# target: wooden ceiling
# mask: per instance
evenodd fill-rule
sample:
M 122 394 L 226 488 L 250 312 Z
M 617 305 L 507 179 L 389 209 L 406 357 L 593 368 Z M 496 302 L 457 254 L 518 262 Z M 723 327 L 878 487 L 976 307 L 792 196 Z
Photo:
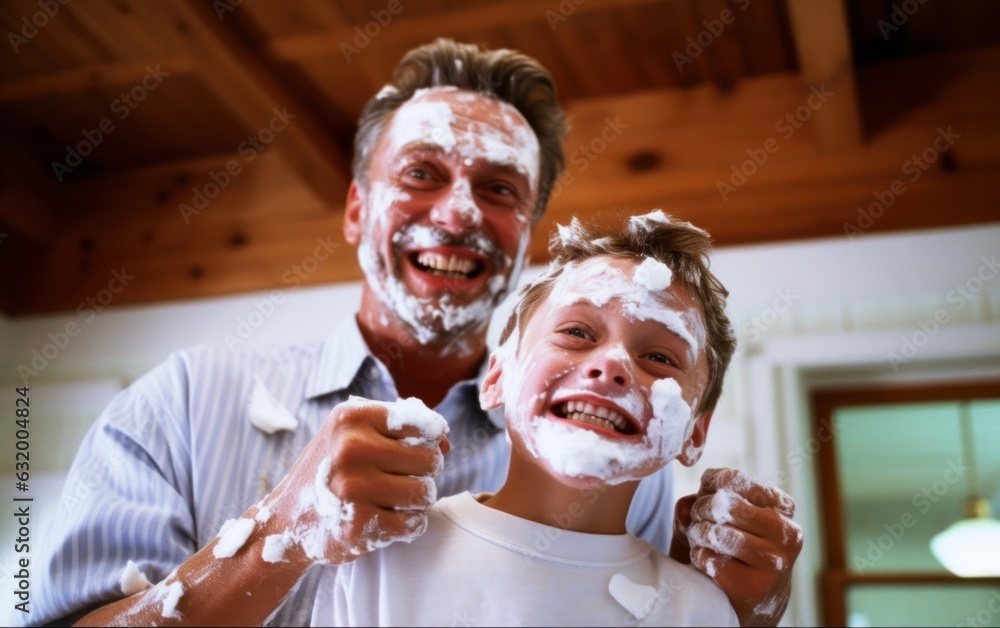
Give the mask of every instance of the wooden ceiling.
M 356 117 L 406 50 L 442 35 L 491 47 L 514 47 L 534 56 L 553 72 L 574 127 L 567 143 L 567 177 L 535 232 L 531 258 L 542 262 L 551 225 L 577 215 L 609 210 L 644 211 L 658 206 L 707 228 L 721 245 L 829 236 L 847 237 L 845 224 L 867 233 L 997 221 L 1000 214 L 992 193 L 1000 167 L 1000 4 L 989 0 L 897 0 L 492 0 L 466 3 L 455 0 L 73 0 L 16 0 L 0 5 L 7 47 L 0 57 L 0 115 L 3 173 L 0 188 L 0 310 L 13 315 L 73 309 L 106 291 L 115 271 L 136 277 L 111 298 L 116 305 L 358 279 L 355 253 L 341 238 L 340 220 Z M 860 220 L 857 212 L 880 197 L 893 204 Z M 951 142 L 934 148 L 935 138 L 950 128 Z M 911 161 L 928 151 L 926 171 Z M 906 192 L 890 193 L 896 180 Z

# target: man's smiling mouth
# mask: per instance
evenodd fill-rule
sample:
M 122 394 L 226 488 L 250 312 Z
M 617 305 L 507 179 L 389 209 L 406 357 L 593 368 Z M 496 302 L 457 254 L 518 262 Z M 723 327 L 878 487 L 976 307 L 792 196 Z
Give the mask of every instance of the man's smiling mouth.
M 433 275 L 452 279 L 472 279 L 479 275 L 485 268 L 485 264 L 480 261 L 461 257 L 454 255 L 445 255 L 429 251 L 411 253 L 410 260 L 417 269 Z
M 620 413 L 612 409 L 576 399 L 556 404 L 553 409 L 554 413 L 559 417 L 592 425 L 623 434 L 633 434 L 635 430 L 630 421 Z

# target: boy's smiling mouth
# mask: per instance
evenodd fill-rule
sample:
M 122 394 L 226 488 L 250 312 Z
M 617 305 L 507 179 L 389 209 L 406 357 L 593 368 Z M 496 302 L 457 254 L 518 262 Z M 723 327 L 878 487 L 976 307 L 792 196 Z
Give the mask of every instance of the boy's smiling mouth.
M 579 423 L 586 427 L 594 427 L 601 431 L 611 432 L 617 435 L 634 435 L 639 432 L 636 421 L 623 410 L 614 407 L 605 400 L 574 398 L 556 402 L 551 407 L 551 412 L 558 418 Z

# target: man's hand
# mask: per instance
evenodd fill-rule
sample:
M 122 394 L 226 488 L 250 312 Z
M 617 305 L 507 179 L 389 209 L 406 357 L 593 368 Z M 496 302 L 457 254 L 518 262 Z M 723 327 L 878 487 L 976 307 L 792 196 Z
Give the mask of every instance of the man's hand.
M 399 540 L 411 540 L 424 532 L 427 521 L 426 509 L 436 501 L 436 489 L 433 478 L 443 470 L 443 456 L 450 447 L 445 435 L 448 429 L 445 420 L 415 399 L 389 403 L 352 398 L 333 409 L 319 430 L 296 461 L 287 476 L 260 505 L 271 513 L 265 524 L 267 539 L 264 554 L 267 561 L 288 560 L 305 564 L 340 564 L 352 561 L 364 553 Z
M 727 594 L 743 626 L 776 625 L 787 605 L 790 592 L 792 567 L 802 547 L 802 530 L 792 519 L 795 506 L 791 498 L 781 490 L 734 469 L 710 469 L 704 473 L 698 494 L 681 497 L 675 506 L 674 531 L 670 554 L 676 560 L 693 565 L 711 577 Z
M 446 421 L 414 399 L 392 403 L 373 402 L 354 398 L 335 407 L 283 480 L 262 502 L 250 507 L 239 520 L 247 524 L 243 537 L 221 549 L 224 533 L 196 553 L 156 586 L 131 596 L 97 608 L 78 620 L 78 625 L 260 625 L 278 608 L 305 571 L 315 563 L 348 563 L 369 550 L 399 540 L 409 540 L 422 533 L 426 526 L 426 510 L 437 498 L 433 477 L 443 469 L 443 455 L 449 450 Z

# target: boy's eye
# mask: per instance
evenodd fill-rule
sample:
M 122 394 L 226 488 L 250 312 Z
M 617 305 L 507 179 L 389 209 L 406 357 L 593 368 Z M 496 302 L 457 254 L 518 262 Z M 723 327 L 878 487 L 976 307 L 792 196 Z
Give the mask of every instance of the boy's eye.
M 593 341 L 593 337 L 589 333 L 582 329 L 578 327 L 572 327 L 562 330 L 561 333 L 562 333 L 589 341 Z
M 652 352 L 645 357 L 654 362 L 660 363 L 672 366 L 676 366 L 676 362 L 669 356 L 663 353 L 657 352 Z

